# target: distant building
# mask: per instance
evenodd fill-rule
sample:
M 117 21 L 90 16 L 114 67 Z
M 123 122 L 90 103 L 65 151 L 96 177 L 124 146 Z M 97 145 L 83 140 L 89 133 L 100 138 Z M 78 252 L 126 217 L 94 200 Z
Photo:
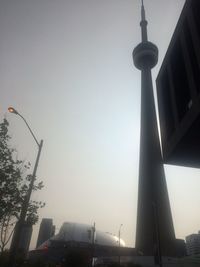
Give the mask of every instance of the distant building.
M 55 234 L 55 226 L 53 224 L 53 220 L 50 218 L 43 218 L 41 222 L 38 236 L 37 243 L 36 247 L 40 246 L 43 243 Z
M 186 243 L 187 255 L 191 255 L 200 254 L 200 231 L 196 234 L 192 234 L 187 236 L 186 239 Z
M 24 225 L 22 229 L 22 233 L 19 241 L 19 249 L 23 251 L 26 255 L 27 253 L 28 252 L 31 239 L 32 235 L 32 225 L 27 223 L 25 224 Z
M 29 223 L 25 222 L 22 227 L 21 233 L 19 241 L 18 249 L 22 254 L 26 255 L 28 252 L 31 239 L 32 235 L 32 225 Z M 16 232 L 14 232 L 12 242 L 11 240 L 10 251 L 12 251 L 13 250 L 14 244 L 13 240 L 15 240 L 15 236 Z M 18 224 L 15 226 L 18 227 Z
M 56 226 L 54 224 L 52 227 L 52 231 L 51 236 L 54 236 L 55 234 Z

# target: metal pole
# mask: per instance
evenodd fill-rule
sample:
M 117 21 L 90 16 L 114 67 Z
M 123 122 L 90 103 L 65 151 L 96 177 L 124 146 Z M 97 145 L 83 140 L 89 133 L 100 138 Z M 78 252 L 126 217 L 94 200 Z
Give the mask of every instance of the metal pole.
M 91 267 L 93 267 L 94 263 L 94 257 L 95 243 L 95 232 L 96 230 L 95 221 L 94 224 L 92 228 L 92 251 L 91 255 L 92 253 L 91 258 Z
M 23 116 L 18 112 L 17 111 L 17 115 L 18 115 L 22 118 L 29 130 L 34 139 L 38 146 L 39 148 L 40 146 L 40 145 L 35 136 L 29 125 Z
M 121 257 L 120 244 L 121 232 L 121 228 L 123 225 L 122 223 L 119 228 L 119 266 L 121 263 Z
M 36 160 L 35 165 L 33 171 L 32 178 L 29 185 L 29 190 L 28 188 L 27 194 L 23 202 L 19 219 L 15 227 L 15 228 L 11 245 L 10 251 L 9 266 L 11 267 L 15 267 L 16 256 L 18 251 L 20 238 L 21 236 L 23 226 L 25 222 L 27 212 L 30 199 L 33 188 L 39 161 L 42 148 L 43 144 L 43 140 L 41 140 L 38 146 L 38 151 Z

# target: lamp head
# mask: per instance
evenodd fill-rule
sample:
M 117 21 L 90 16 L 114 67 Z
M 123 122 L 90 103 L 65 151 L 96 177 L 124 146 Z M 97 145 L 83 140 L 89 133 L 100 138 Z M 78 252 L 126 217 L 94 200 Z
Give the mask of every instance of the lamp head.
M 14 114 L 19 115 L 19 114 L 16 109 L 12 108 L 14 107 L 9 107 L 8 110 L 9 112 Z

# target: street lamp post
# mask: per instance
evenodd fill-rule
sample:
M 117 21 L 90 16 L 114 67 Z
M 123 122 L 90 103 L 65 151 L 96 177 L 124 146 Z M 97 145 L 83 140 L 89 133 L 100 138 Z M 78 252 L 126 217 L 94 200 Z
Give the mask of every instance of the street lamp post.
M 33 171 L 31 179 L 27 193 L 23 202 L 18 222 L 16 224 L 14 232 L 10 250 L 10 254 L 9 265 L 10 267 L 14 267 L 15 265 L 16 257 L 18 249 L 23 226 L 25 222 L 27 212 L 30 199 L 33 188 L 39 161 L 42 148 L 43 144 L 43 140 L 40 141 L 40 144 L 37 140 L 30 127 L 23 116 L 16 110 L 14 108 L 10 107 L 7 109 L 12 113 L 17 115 L 21 117 L 27 126 L 36 143 L 38 147 L 38 151 Z
M 95 252 L 94 254 L 95 250 L 95 239 L 96 229 L 96 225 L 94 221 L 94 226 L 93 224 L 91 231 L 92 229 L 91 233 L 92 231 L 92 244 L 91 259 L 91 267 L 95 266 L 94 265 L 94 256 Z
M 119 231 L 119 266 L 121 263 L 121 257 L 120 244 L 121 232 L 121 228 L 123 225 L 124 224 L 120 224 Z

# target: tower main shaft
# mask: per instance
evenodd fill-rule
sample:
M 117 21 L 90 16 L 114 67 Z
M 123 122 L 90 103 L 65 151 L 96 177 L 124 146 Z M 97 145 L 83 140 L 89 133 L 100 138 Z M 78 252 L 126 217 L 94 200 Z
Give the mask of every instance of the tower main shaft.
M 158 49 L 154 44 L 148 41 L 147 32 L 147 24 L 143 2 L 142 1 L 141 15 L 142 19 L 140 24 L 141 28 L 142 42 L 133 50 L 133 58 L 135 66 L 141 71 L 141 121 L 140 144 L 139 184 L 138 189 L 138 203 L 137 218 L 136 241 L 136 248 L 145 255 L 154 255 L 159 251 L 165 256 L 173 256 L 175 252 L 174 253 L 175 236 L 171 212 L 167 189 L 159 139 L 153 91 L 151 69 L 157 64 L 158 56 Z

